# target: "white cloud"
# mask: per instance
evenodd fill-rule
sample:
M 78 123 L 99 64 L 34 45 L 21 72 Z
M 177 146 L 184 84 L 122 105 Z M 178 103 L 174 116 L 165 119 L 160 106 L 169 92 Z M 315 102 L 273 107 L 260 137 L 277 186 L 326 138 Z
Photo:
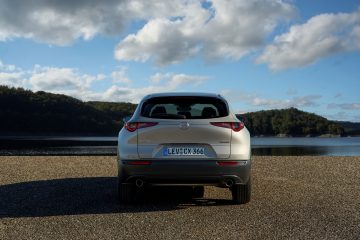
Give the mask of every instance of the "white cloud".
M 359 122 L 360 122 L 360 115 L 358 114 L 352 115 L 354 114 L 349 114 L 349 112 L 342 111 L 331 114 L 324 114 L 325 117 L 330 120 L 346 121 Z
M 255 106 L 259 106 L 263 107 L 272 108 L 276 107 L 277 108 L 284 108 L 288 107 L 291 103 L 291 101 L 290 100 L 274 99 L 270 99 L 264 98 L 256 97 L 250 100 L 251 105 Z
M 280 21 L 288 19 L 293 16 L 295 12 L 293 6 L 281 0 L 261 0 L 257 1 L 239 0 L 213 0 L 209 9 L 203 8 L 200 1 L 189 1 L 183 5 L 181 15 L 172 15 L 176 19 L 168 18 L 155 18 L 146 23 L 144 27 L 135 34 L 128 35 L 125 39 L 118 44 L 115 53 L 115 57 L 119 60 L 146 61 L 152 58 L 158 65 L 164 65 L 178 62 L 199 53 L 203 54 L 206 59 L 219 58 L 224 58 L 239 59 L 251 51 L 256 49 L 262 45 L 266 36 L 270 33 Z
M 209 79 L 210 78 L 205 76 L 191 75 L 184 74 L 164 73 L 166 74 L 161 73 L 157 73 L 150 78 L 152 82 L 154 78 L 161 79 L 157 81 L 159 83 L 165 81 L 166 81 L 165 87 L 170 88 L 170 89 L 174 88 L 174 89 L 181 85 L 185 84 L 189 84 L 195 86 L 199 85 L 200 84 L 204 81 Z
M 0 59 L 0 71 L 9 72 L 10 72 L 18 71 L 21 70 L 14 65 L 4 64 Z
M 109 0 L 105 1 L 91 0 L 80 0 L 72 1 L 56 0 L 52 1 L 42 0 L 23 1 L 21 0 L 2 0 L 0 3 L 0 41 L 4 41 L 14 38 L 30 38 L 42 42 L 58 45 L 67 45 L 80 38 L 87 40 L 93 38 L 96 34 L 111 35 L 119 35 L 124 30 L 126 25 L 131 21 L 135 19 L 148 19 L 155 16 L 162 17 L 167 17 L 177 13 L 181 8 L 183 0 L 162 1 L 158 0 L 133 0 L 129 1 L 123 0 Z
M 149 77 L 149 85 L 144 87 L 132 87 L 128 86 L 133 81 L 126 76 L 128 69 L 123 66 L 112 72 L 113 84 L 104 91 L 99 91 L 94 87 L 94 83 L 111 77 L 103 74 L 92 75 L 81 73 L 78 69 L 72 68 L 61 68 L 36 65 L 31 70 L 23 70 L 14 66 L 9 70 L 16 69 L 6 73 L 4 69 L 9 69 L 9 65 L 3 64 L 0 60 L 0 85 L 5 85 L 19 87 L 24 87 L 36 91 L 44 91 L 68 95 L 85 101 L 90 100 L 117 101 L 138 102 L 144 95 L 157 92 L 176 91 L 182 88 L 196 87 L 210 78 L 206 76 L 169 73 L 157 73 Z M 126 86 L 118 86 L 119 82 L 122 85 Z
M 301 67 L 315 62 L 320 59 L 336 53 L 355 50 L 360 50 L 360 9 L 352 13 L 326 14 L 322 14 L 311 18 L 305 23 L 301 25 L 295 25 L 290 28 L 289 32 L 283 34 L 276 37 L 274 43 L 266 47 L 261 56 L 257 59 L 257 63 L 265 63 L 269 65 L 270 69 L 275 70 L 280 70 L 295 67 Z
M 150 84 L 158 84 L 163 80 L 165 79 L 163 78 L 167 78 L 171 77 L 171 74 L 169 73 L 163 74 L 165 73 L 157 73 L 153 75 L 150 78 Z
M 150 84 L 153 85 L 159 85 L 159 84 L 164 82 L 165 81 L 168 87 L 172 86 L 176 87 L 183 84 L 189 83 L 196 86 L 200 84 L 204 81 L 209 79 L 209 77 L 193 75 L 180 74 L 168 73 L 170 72 L 166 73 L 157 73 L 151 76 L 150 79 Z
M 132 83 L 132 81 L 126 76 L 128 68 L 124 67 L 121 67 L 117 70 L 112 72 L 111 74 L 113 83 L 118 83 L 128 85 Z
M 257 94 L 253 93 L 249 93 L 241 91 L 229 90 L 224 90 L 221 94 L 228 98 L 231 102 L 235 103 L 240 102 L 244 102 L 254 107 L 259 107 L 267 109 L 280 109 L 293 107 L 298 108 L 316 106 L 320 104 L 316 101 L 322 97 L 319 95 L 308 95 L 290 98 L 291 99 L 278 99 L 266 98 L 262 97 Z
M 267 0 L 254 1 L 242 0 L 228 0 L 224 2 L 223 0 L 215 0 L 213 4 L 215 16 L 206 26 L 204 39 L 207 45 L 205 52 L 208 57 L 227 57 L 235 59 L 239 59 L 250 51 L 254 50 L 263 45 L 265 37 L 272 32 L 275 27 L 281 21 L 291 19 L 295 14 L 294 7 L 285 1 Z
M 104 75 L 98 75 L 94 76 L 92 75 L 82 74 L 77 70 L 73 68 L 65 68 L 47 67 L 35 66 L 35 67 L 29 79 L 29 82 L 34 90 L 55 91 L 68 90 L 83 91 L 90 88 L 91 84 L 95 81 L 104 79 Z
M 285 108 L 296 107 L 296 108 L 303 107 L 316 106 L 317 104 L 316 100 L 322 97 L 318 95 L 305 95 L 307 96 L 296 97 L 289 99 L 273 99 L 261 98 L 255 97 L 257 98 L 252 99 L 251 104 L 255 106 L 258 106 L 275 109 L 281 108 Z
M 102 100 L 107 101 L 123 101 L 136 103 L 140 101 L 141 98 L 148 94 L 160 92 L 178 91 L 180 87 L 185 86 L 196 86 L 209 79 L 210 78 L 205 76 L 189 75 L 184 74 L 164 73 L 157 73 L 149 78 L 150 85 L 146 87 L 134 88 L 126 87 L 122 87 L 114 85 L 107 89 L 101 97 Z M 94 96 L 98 98 L 100 96 Z
M 24 81 L 22 73 L 16 72 L 9 73 L 7 72 L 0 72 L 0 85 L 5 85 L 15 87 L 20 87 L 24 86 Z
M 24 75 L 24 73 L 19 67 L 18 69 L 15 65 L 9 64 L 7 64 L 3 63 L 0 59 L 0 85 L 6 85 L 14 87 L 19 87 L 24 86 L 26 81 L 23 79 Z
M 181 20 L 173 21 L 166 19 L 155 19 L 148 22 L 136 35 L 134 34 L 128 36 L 116 47 L 115 56 L 118 60 L 130 60 L 143 62 L 149 60 L 152 56 L 159 65 L 163 65 L 172 63 L 176 63 L 198 52 L 197 42 L 192 39 L 186 37 L 181 30 Z
M 339 104 L 335 103 L 330 103 L 332 104 L 328 104 L 327 108 L 330 109 L 341 108 L 339 109 L 346 110 L 360 110 L 360 103 L 343 103 Z
M 278 25 L 292 18 L 297 14 L 292 0 L 174 0 L 170 1 L 162 0 L 109 0 L 105 1 L 89 0 L 66 1 L 58 0 L 49 1 L 43 0 L 24 1 L 18 0 L 1 0 L 0 5 L 0 41 L 5 41 L 16 38 L 28 38 L 36 41 L 63 46 L 68 45 L 79 39 L 89 40 L 98 35 L 113 36 L 120 36 L 133 21 L 146 23 L 137 32 L 125 36 L 116 47 L 114 54 L 116 59 L 127 61 L 153 61 L 160 66 L 179 62 L 196 55 L 200 55 L 207 60 L 225 58 L 237 60 L 254 51 L 261 49 L 265 43 L 265 39 L 270 35 Z M 360 50 L 360 10 L 352 13 L 322 14 L 309 19 L 305 24 L 292 26 L 289 31 L 276 37 L 273 44 L 268 45 L 262 55 L 257 59 L 257 63 L 264 63 L 274 70 L 305 66 L 325 57 L 338 52 Z

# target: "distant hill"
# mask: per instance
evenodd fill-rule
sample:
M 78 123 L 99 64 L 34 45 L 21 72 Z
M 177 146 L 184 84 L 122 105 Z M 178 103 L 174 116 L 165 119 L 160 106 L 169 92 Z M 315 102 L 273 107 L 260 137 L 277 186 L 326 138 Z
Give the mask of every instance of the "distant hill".
M 309 113 L 293 108 L 288 109 L 272 110 L 253 112 L 237 115 L 238 119 L 242 119 L 252 136 L 262 136 L 260 135 L 269 136 L 279 135 L 290 136 L 309 136 L 332 135 L 339 135 L 343 136 L 345 133 L 344 128 L 337 123 L 332 121 L 330 121 L 325 118 L 312 113 Z
M 20 88 L 11 88 L 4 86 L 0 86 L 0 135 L 108 135 L 115 136 L 122 126 L 122 118 L 129 115 L 132 115 L 137 105 L 130 103 L 101 102 L 97 101 L 84 102 L 74 98 L 65 95 L 48 93 L 42 91 L 34 92 Z M 292 136 L 317 136 L 326 134 L 333 135 L 345 135 L 349 130 L 349 133 L 354 133 L 359 130 L 360 123 L 338 122 L 330 121 L 320 116 L 310 113 L 304 112 L 294 108 L 288 109 L 262 111 L 236 115 L 245 122 L 245 124 L 253 136 L 258 136 L 262 135 L 267 136 L 279 135 Z
M 86 103 L 92 107 L 104 113 L 108 116 L 114 121 L 118 124 L 122 124 L 122 119 L 126 116 L 132 115 L 135 110 L 137 106 L 136 104 L 122 102 L 116 103 L 118 102 L 106 102 L 94 101 L 90 101 Z
M 347 135 L 356 136 L 360 136 L 360 123 L 355 122 L 343 121 L 333 121 L 336 123 L 342 127 L 343 127 Z
M 26 135 L 30 134 L 37 135 L 54 135 L 115 135 L 122 126 L 121 120 L 123 116 L 131 114 L 137 105 L 128 103 L 113 103 L 83 102 L 79 100 L 65 95 L 48 93 L 41 91 L 35 93 L 31 91 L 20 88 L 11 88 L 4 86 L 0 86 L 0 135 L 22 134 Z

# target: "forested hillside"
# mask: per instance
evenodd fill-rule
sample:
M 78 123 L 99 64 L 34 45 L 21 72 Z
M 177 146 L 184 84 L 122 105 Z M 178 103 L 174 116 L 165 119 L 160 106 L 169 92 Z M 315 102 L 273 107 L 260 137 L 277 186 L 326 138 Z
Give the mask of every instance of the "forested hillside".
M 11 88 L 0 85 L 0 134 L 55 134 L 60 135 L 64 134 L 97 135 L 114 135 L 118 132 L 122 125 L 121 120 L 123 115 L 128 115 L 132 113 L 136 105 L 125 103 L 99 103 L 93 102 L 87 103 L 71 97 L 64 95 L 48 93 L 41 91 L 35 93 L 31 91 L 20 88 Z
M 136 104 L 126 103 L 102 102 L 95 101 L 91 102 L 84 102 L 74 98 L 65 95 L 48 93 L 42 91 L 34 92 L 20 88 L 11 88 L 4 86 L 0 86 L 0 135 L 111 135 L 115 136 L 123 124 L 121 120 L 124 117 L 132 114 L 136 107 Z M 301 111 L 294 108 L 289 109 L 261 111 L 237 115 L 245 124 L 253 136 L 258 136 L 263 135 L 268 136 L 279 135 L 279 134 L 291 136 L 317 136 L 325 134 L 338 135 L 343 135 L 347 133 L 344 130 L 338 123 L 330 121 L 317 115 Z
M 278 135 L 299 136 L 317 136 L 326 134 L 337 135 L 344 135 L 345 133 L 343 128 L 336 123 L 318 115 L 301 111 L 295 108 L 288 108 L 290 109 L 272 110 L 253 112 L 237 115 L 241 120 L 242 119 L 252 135 L 257 136 L 263 135 L 268 136 Z
M 121 102 L 118 103 L 114 102 L 109 102 L 89 101 L 91 102 L 87 102 L 87 104 L 100 111 L 104 113 L 112 119 L 117 125 L 122 124 L 122 118 L 126 116 L 132 115 L 135 110 L 137 105 L 136 104 Z
M 356 136 L 360 136 L 360 123 L 356 122 L 342 121 L 336 121 L 334 122 L 343 127 L 347 135 Z

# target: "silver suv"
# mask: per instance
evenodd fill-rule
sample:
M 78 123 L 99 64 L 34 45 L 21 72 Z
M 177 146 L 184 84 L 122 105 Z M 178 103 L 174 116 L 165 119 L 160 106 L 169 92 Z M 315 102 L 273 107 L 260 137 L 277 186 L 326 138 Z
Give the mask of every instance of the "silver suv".
M 124 203 L 133 201 L 136 192 L 142 188 L 158 185 L 190 186 L 193 192 L 193 197 L 203 197 L 205 185 L 209 185 L 228 188 L 231 190 L 233 201 L 239 204 L 250 202 L 251 186 L 251 150 L 249 133 L 244 125 L 229 109 L 227 101 L 220 95 L 204 93 L 162 93 L 148 95 L 142 99 L 130 120 L 127 121 L 119 133 L 118 140 L 118 172 L 119 182 L 118 189 L 120 202 Z

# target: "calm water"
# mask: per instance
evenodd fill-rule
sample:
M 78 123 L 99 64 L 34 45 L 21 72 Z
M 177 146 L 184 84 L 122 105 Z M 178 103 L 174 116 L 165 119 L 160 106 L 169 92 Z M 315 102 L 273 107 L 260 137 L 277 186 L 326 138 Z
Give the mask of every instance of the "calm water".
M 117 137 L 0 137 L 0 155 L 116 155 Z M 360 137 L 332 138 L 280 138 L 270 137 L 258 138 L 256 137 L 251 139 L 252 143 L 252 151 L 253 155 L 285 155 L 292 156 L 290 155 L 341 156 L 360 156 Z
M 252 151 L 254 155 L 291 155 L 289 156 L 298 155 L 309 155 L 338 156 L 360 156 L 360 137 L 329 138 L 283 138 L 267 137 L 265 138 L 252 138 Z

